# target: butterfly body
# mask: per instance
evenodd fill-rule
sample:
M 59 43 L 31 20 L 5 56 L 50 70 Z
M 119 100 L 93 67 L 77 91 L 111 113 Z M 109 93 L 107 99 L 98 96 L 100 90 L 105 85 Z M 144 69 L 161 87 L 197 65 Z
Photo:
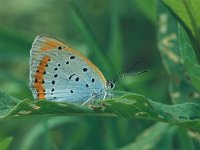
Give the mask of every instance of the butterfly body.
M 102 73 L 99 70 L 99 69 L 86 58 L 77 51 L 73 49 L 61 42 L 54 38 L 45 35 L 41 35 L 36 37 L 35 41 L 33 43 L 31 51 L 30 64 L 30 88 L 32 92 L 35 99 L 44 99 L 56 101 L 63 101 L 82 104 L 83 103 L 90 99 L 102 99 L 106 97 L 107 91 L 110 87 L 110 84 L 106 80 Z

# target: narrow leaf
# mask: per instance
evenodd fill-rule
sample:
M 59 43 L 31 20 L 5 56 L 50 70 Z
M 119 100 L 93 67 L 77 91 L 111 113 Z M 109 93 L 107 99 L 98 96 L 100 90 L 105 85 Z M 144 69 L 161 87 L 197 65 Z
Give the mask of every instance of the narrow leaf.
M 180 103 L 188 101 L 196 100 L 200 98 L 198 92 L 188 79 L 185 72 L 186 72 L 183 61 L 182 55 L 180 49 L 180 45 L 178 31 L 178 23 L 169 11 L 159 3 L 159 25 L 158 42 L 159 48 L 162 58 L 163 63 L 171 79 L 170 84 L 169 91 L 170 89 L 170 95 L 173 103 Z
M 13 139 L 12 137 L 8 137 L 4 138 L 4 139 L 0 141 L 0 149 L 3 150 L 7 150 L 9 146 Z
M 157 4 L 157 0 L 141 0 L 143 1 L 139 0 L 132 0 L 133 4 L 133 5 L 137 5 L 137 7 L 135 8 L 139 9 L 140 12 L 143 13 L 144 16 L 154 25 L 156 25 L 157 19 L 156 13 L 157 11 L 157 7 L 156 9 Z
M 120 1 L 118 0 L 111 0 L 111 4 L 110 17 L 110 48 L 109 46 L 110 50 L 109 53 L 112 54 L 112 58 L 116 58 L 114 59 L 112 59 L 112 63 L 115 67 L 115 70 L 120 69 L 121 69 L 122 65 L 122 60 L 123 56 L 122 49 L 122 40 L 120 28 L 119 15 L 119 11 Z
M 137 150 L 150 150 L 154 149 L 154 148 L 159 141 L 162 137 L 162 135 L 164 135 L 167 130 L 169 126 L 170 125 L 162 123 L 158 123 L 154 125 L 140 133 L 136 140 L 132 143 L 131 144 L 124 147 L 119 150 L 123 150 L 132 149 Z
M 0 91 L 0 118 L 2 118 L 7 114 L 9 114 L 12 110 L 20 101 L 19 99 L 18 101 L 18 99 L 11 96 L 9 96 Z
M 83 37 L 92 48 L 95 52 L 95 61 L 99 64 L 99 68 L 100 68 L 107 71 L 111 69 L 112 67 L 110 65 L 111 63 L 109 61 L 103 53 L 102 49 L 95 36 L 93 32 L 89 26 L 89 25 L 86 20 L 85 20 L 83 15 L 82 15 L 80 11 L 77 7 L 72 1 L 71 3 L 71 7 L 69 11 L 71 15 L 74 25 L 81 34 Z
M 186 33 L 184 29 L 179 25 L 179 39 L 180 49 L 182 53 L 182 57 L 183 59 L 184 65 L 186 69 L 189 74 L 189 76 L 191 79 L 194 86 L 199 90 L 200 90 L 200 66 L 198 62 L 197 58 L 195 54 L 195 52 L 190 42 L 189 38 Z
M 46 125 L 45 127 L 43 122 L 40 122 L 33 127 L 29 132 L 27 132 L 23 139 L 23 141 L 20 147 L 20 150 L 25 150 L 30 149 L 34 147 L 34 143 L 38 138 L 39 140 L 39 136 L 40 136 L 46 132 L 46 130 L 51 130 L 51 129 L 63 124 L 77 122 L 77 119 L 73 118 L 55 117 L 51 118 L 53 117 L 49 118 L 45 121 Z
M 200 1 L 198 0 L 163 0 L 164 4 L 165 4 L 180 18 L 191 31 L 194 36 L 198 38 L 196 39 L 200 39 L 200 30 L 199 32 L 200 24 L 200 11 L 199 13 L 200 5 Z

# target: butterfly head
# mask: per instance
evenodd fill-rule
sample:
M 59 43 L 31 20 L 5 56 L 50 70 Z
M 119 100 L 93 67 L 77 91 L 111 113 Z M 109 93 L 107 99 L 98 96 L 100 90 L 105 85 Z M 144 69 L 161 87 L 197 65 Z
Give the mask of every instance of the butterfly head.
M 115 86 L 115 82 L 111 80 L 108 80 L 107 83 L 107 88 L 112 90 L 112 88 L 113 90 Z

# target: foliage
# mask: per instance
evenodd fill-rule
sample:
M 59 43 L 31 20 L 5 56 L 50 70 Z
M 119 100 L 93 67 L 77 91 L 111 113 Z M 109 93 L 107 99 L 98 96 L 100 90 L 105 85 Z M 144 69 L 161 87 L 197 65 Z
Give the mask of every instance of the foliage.
M 0 141 L 0 146 L 2 150 L 4 150 L 8 149 L 9 146 L 13 139 L 12 137 L 6 137 L 6 138 Z
M 105 100 L 101 101 L 99 105 L 92 105 L 87 108 L 84 106 L 75 105 L 68 103 L 62 103 L 47 101 L 39 101 L 33 102 L 35 101 L 25 100 L 20 102 L 14 106 L 9 104 L 15 103 L 15 99 L 10 98 L 3 95 L 3 99 L 0 98 L 2 101 L 6 99 L 4 106 L 4 112 L 8 112 L 1 115 L 1 118 L 9 117 L 13 117 L 26 115 L 38 115 L 36 116 L 43 115 L 71 115 L 75 114 L 84 115 L 90 115 L 115 116 L 127 118 L 131 119 L 138 118 L 155 120 L 165 122 L 172 124 L 176 124 L 181 126 L 200 131 L 200 125 L 199 127 L 200 117 L 200 106 L 194 103 L 186 103 L 174 105 L 167 105 L 155 102 L 152 101 L 143 96 L 131 93 L 129 94 L 125 94 L 121 97 L 115 98 L 116 99 Z
M 2 149 L 17 149 L 29 149 L 79 149 L 83 147 L 87 149 L 150 149 L 198 149 L 200 140 L 199 132 L 200 128 L 200 75 L 200 51 L 200 21 L 200 15 L 198 11 L 200 4 L 197 0 L 164 0 L 160 1 L 152 0 L 129 0 L 125 2 L 117 0 L 101 1 L 84 1 L 79 0 L 71 1 L 64 0 L 59 3 L 53 1 L 35 2 L 27 2 L 19 0 L 20 6 L 13 2 L 6 2 L 0 9 L 0 18 L 5 20 L 0 26 L 0 80 L 1 84 L 0 101 L 0 145 Z M 68 40 L 70 44 L 92 60 L 100 69 L 106 77 L 110 77 L 138 57 L 144 57 L 145 63 L 126 70 L 127 74 L 145 68 L 150 68 L 148 73 L 136 77 L 130 76 L 121 79 L 117 83 L 116 91 L 112 92 L 114 97 L 95 102 L 87 106 L 42 100 L 43 101 L 33 101 L 28 85 L 28 67 L 29 50 L 33 39 L 36 34 L 48 34 Z M 12 8 L 8 13 L 7 8 Z M 158 50 L 155 49 L 158 44 Z

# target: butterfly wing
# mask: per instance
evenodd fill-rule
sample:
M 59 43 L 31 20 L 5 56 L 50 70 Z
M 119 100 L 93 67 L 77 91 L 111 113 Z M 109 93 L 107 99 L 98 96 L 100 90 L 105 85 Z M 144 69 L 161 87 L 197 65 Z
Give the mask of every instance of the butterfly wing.
M 88 99 L 95 95 L 96 98 L 101 98 L 105 95 L 106 91 L 106 81 L 104 77 L 97 67 L 93 64 L 86 58 L 77 51 L 74 50 L 60 41 L 54 38 L 45 35 L 37 36 L 32 46 L 31 52 L 30 63 L 30 88 L 32 92 L 35 99 L 45 99 L 59 101 L 65 101 L 78 103 L 82 103 Z

